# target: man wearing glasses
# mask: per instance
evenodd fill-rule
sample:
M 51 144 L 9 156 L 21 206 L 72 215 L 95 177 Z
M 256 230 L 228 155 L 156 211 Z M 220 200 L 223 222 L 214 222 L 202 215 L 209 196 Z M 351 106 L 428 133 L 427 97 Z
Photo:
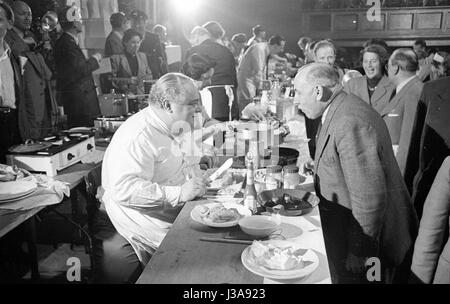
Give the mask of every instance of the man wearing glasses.
M 204 179 L 191 174 L 190 165 L 186 160 L 181 145 L 181 136 L 193 129 L 195 113 L 201 105 L 199 92 L 191 78 L 177 73 L 169 73 L 160 78 L 153 86 L 150 93 L 150 105 L 130 118 L 118 129 L 105 153 L 102 170 L 102 185 L 105 191 L 102 198 L 108 215 L 117 231 L 132 245 L 134 252 L 122 252 L 123 256 L 132 255 L 144 265 L 148 262 L 151 255 L 161 243 L 184 203 L 206 194 L 206 185 Z

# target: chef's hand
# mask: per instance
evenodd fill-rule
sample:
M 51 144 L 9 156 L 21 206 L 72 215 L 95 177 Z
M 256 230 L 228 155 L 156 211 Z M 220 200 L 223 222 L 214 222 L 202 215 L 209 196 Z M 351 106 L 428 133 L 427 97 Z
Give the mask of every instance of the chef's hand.
M 314 160 L 313 160 L 310 158 L 304 162 L 300 165 L 300 173 L 304 175 L 313 175 L 314 173 Z
M 214 168 L 217 164 L 218 161 L 216 157 L 210 156 L 203 156 L 200 161 L 199 163 L 202 170 L 211 169 L 209 168 Z
M 350 253 L 348 253 L 346 261 L 346 270 L 355 274 L 359 274 L 364 272 L 366 268 L 365 263 L 367 259 L 368 258 L 363 257 L 359 257 Z
M 200 197 L 204 195 L 206 192 L 206 185 L 203 178 L 198 177 L 194 177 L 181 186 L 181 189 L 179 198 L 179 202 L 183 203 L 186 202 L 190 201 L 196 198 L 196 197 Z

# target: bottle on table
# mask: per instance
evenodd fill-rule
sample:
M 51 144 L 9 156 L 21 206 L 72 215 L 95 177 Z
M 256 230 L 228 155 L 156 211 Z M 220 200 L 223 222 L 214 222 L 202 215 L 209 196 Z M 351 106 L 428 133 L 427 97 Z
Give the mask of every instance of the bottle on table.
M 284 189 L 295 189 L 297 185 L 301 184 L 300 183 L 300 180 L 299 169 L 297 166 L 293 165 L 288 165 L 283 168 L 283 183 Z
M 257 211 L 257 194 L 254 182 L 254 177 L 253 156 L 251 152 L 250 151 L 247 155 L 247 159 L 248 159 L 247 163 L 246 186 L 244 193 L 244 206 L 247 207 L 254 215 Z
M 276 79 L 272 82 L 271 93 L 271 99 L 272 101 L 276 101 L 280 98 L 281 92 L 281 87 L 280 83 L 278 79 Z
M 259 169 L 260 165 L 260 158 L 259 147 L 259 143 L 257 139 L 251 139 L 249 142 L 249 148 L 248 152 L 250 152 L 252 156 L 252 160 L 248 160 L 251 161 L 253 164 L 253 168 L 254 170 Z
M 266 169 L 266 190 L 270 190 L 281 189 L 282 187 L 283 182 L 282 171 L 282 167 L 278 165 L 274 165 L 272 166 L 268 166 Z

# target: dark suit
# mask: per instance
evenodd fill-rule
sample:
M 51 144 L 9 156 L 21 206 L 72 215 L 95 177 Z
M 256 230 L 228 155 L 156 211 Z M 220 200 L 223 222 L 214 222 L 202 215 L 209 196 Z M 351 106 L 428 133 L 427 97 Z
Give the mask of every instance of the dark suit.
M 417 226 L 417 219 L 406 187 L 394 156 L 388 131 L 382 119 L 369 105 L 353 95 L 340 91 L 332 100 L 325 121 L 318 134 L 315 158 L 315 189 L 321 200 L 320 209 L 327 252 L 334 282 L 343 282 L 354 277 L 345 270 L 345 261 L 349 253 L 361 257 L 380 257 L 382 267 L 391 268 L 401 264 L 412 246 Z
M 5 40 L 9 45 L 15 57 L 22 56 L 28 58 L 27 62 L 23 68 L 23 90 L 24 98 L 21 103 L 26 107 L 26 118 L 28 127 L 22 135 L 24 139 L 37 139 L 48 135 L 53 130 L 54 120 L 56 119 L 57 107 L 54 92 L 51 83 L 52 73 L 48 67 L 42 55 L 39 53 L 31 51 L 29 47 L 19 36 L 14 30 L 9 30 L 5 36 Z
M 104 53 L 105 57 L 109 57 L 113 55 L 123 54 L 124 50 L 124 46 L 123 45 L 122 40 L 115 31 L 112 31 L 108 36 L 106 39 Z
M 63 102 L 65 113 L 67 114 L 69 127 L 86 126 L 93 126 L 93 122 L 94 118 L 100 115 L 100 111 L 95 84 L 91 73 L 100 67 L 95 57 L 87 59 L 73 37 L 65 32 L 57 41 L 55 45 L 54 53 L 57 70 L 57 89 L 61 96 Z
M 411 142 L 412 149 L 407 160 L 405 179 L 413 194 L 413 202 L 420 219 L 422 213 L 423 205 L 435 177 L 444 160 L 450 153 L 450 125 L 449 121 L 450 115 L 450 77 L 449 77 L 425 83 L 423 89 L 419 102 Z
M 423 87 L 422 81 L 418 78 L 414 77 L 403 87 L 381 111 L 380 114 L 386 123 L 391 139 L 393 145 L 398 145 L 398 150 L 396 156 L 396 158 L 403 177 L 405 174 L 406 162 L 410 146 L 413 126 L 419 100 Z
M 232 115 L 232 118 L 239 118 L 239 107 L 238 107 L 236 91 L 237 87 L 237 78 L 234 57 L 230 50 L 224 46 L 212 40 L 208 39 L 200 44 L 188 50 L 185 57 L 186 58 L 195 53 L 205 56 L 207 56 L 217 63 L 214 69 L 214 74 L 211 80 L 211 86 L 220 85 L 234 85 L 233 91 L 234 99 L 231 111 Z M 222 121 L 229 120 L 229 100 L 225 90 L 222 88 L 211 88 L 212 98 L 213 98 L 212 117 Z
M 165 52 L 162 44 L 158 35 L 150 32 L 145 32 L 145 36 L 141 44 L 139 51 L 147 54 L 149 65 L 153 76 L 156 80 L 167 73 L 167 60 Z

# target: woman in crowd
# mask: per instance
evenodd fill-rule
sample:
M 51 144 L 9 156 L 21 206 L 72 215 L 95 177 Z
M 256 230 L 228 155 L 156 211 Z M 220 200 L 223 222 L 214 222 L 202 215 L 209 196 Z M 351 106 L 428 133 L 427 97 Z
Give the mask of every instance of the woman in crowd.
M 431 67 L 430 80 L 434 80 L 445 77 L 450 76 L 450 54 L 447 54 L 449 53 L 443 51 L 439 51 L 434 54 L 431 64 Z
M 371 105 L 378 112 L 380 112 L 390 100 L 396 87 L 391 85 L 387 76 L 386 73 L 385 67 L 389 58 L 386 49 L 378 45 L 371 45 L 362 50 L 362 63 L 365 74 L 365 76 L 351 79 L 345 83 L 345 90 L 349 93 L 356 95 Z
M 124 46 L 124 54 L 114 55 L 111 58 L 111 64 L 113 77 L 112 82 L 117 91 L 123 93 L 130 93 L 138 95 L 144 94 L 144 80 L 152 80 L 152 74 L 148 64 L 147 57 L 144 53 L 138 51 L 142 40 L 141 34 L 133 29 L 125 31 L 122 41 Z

